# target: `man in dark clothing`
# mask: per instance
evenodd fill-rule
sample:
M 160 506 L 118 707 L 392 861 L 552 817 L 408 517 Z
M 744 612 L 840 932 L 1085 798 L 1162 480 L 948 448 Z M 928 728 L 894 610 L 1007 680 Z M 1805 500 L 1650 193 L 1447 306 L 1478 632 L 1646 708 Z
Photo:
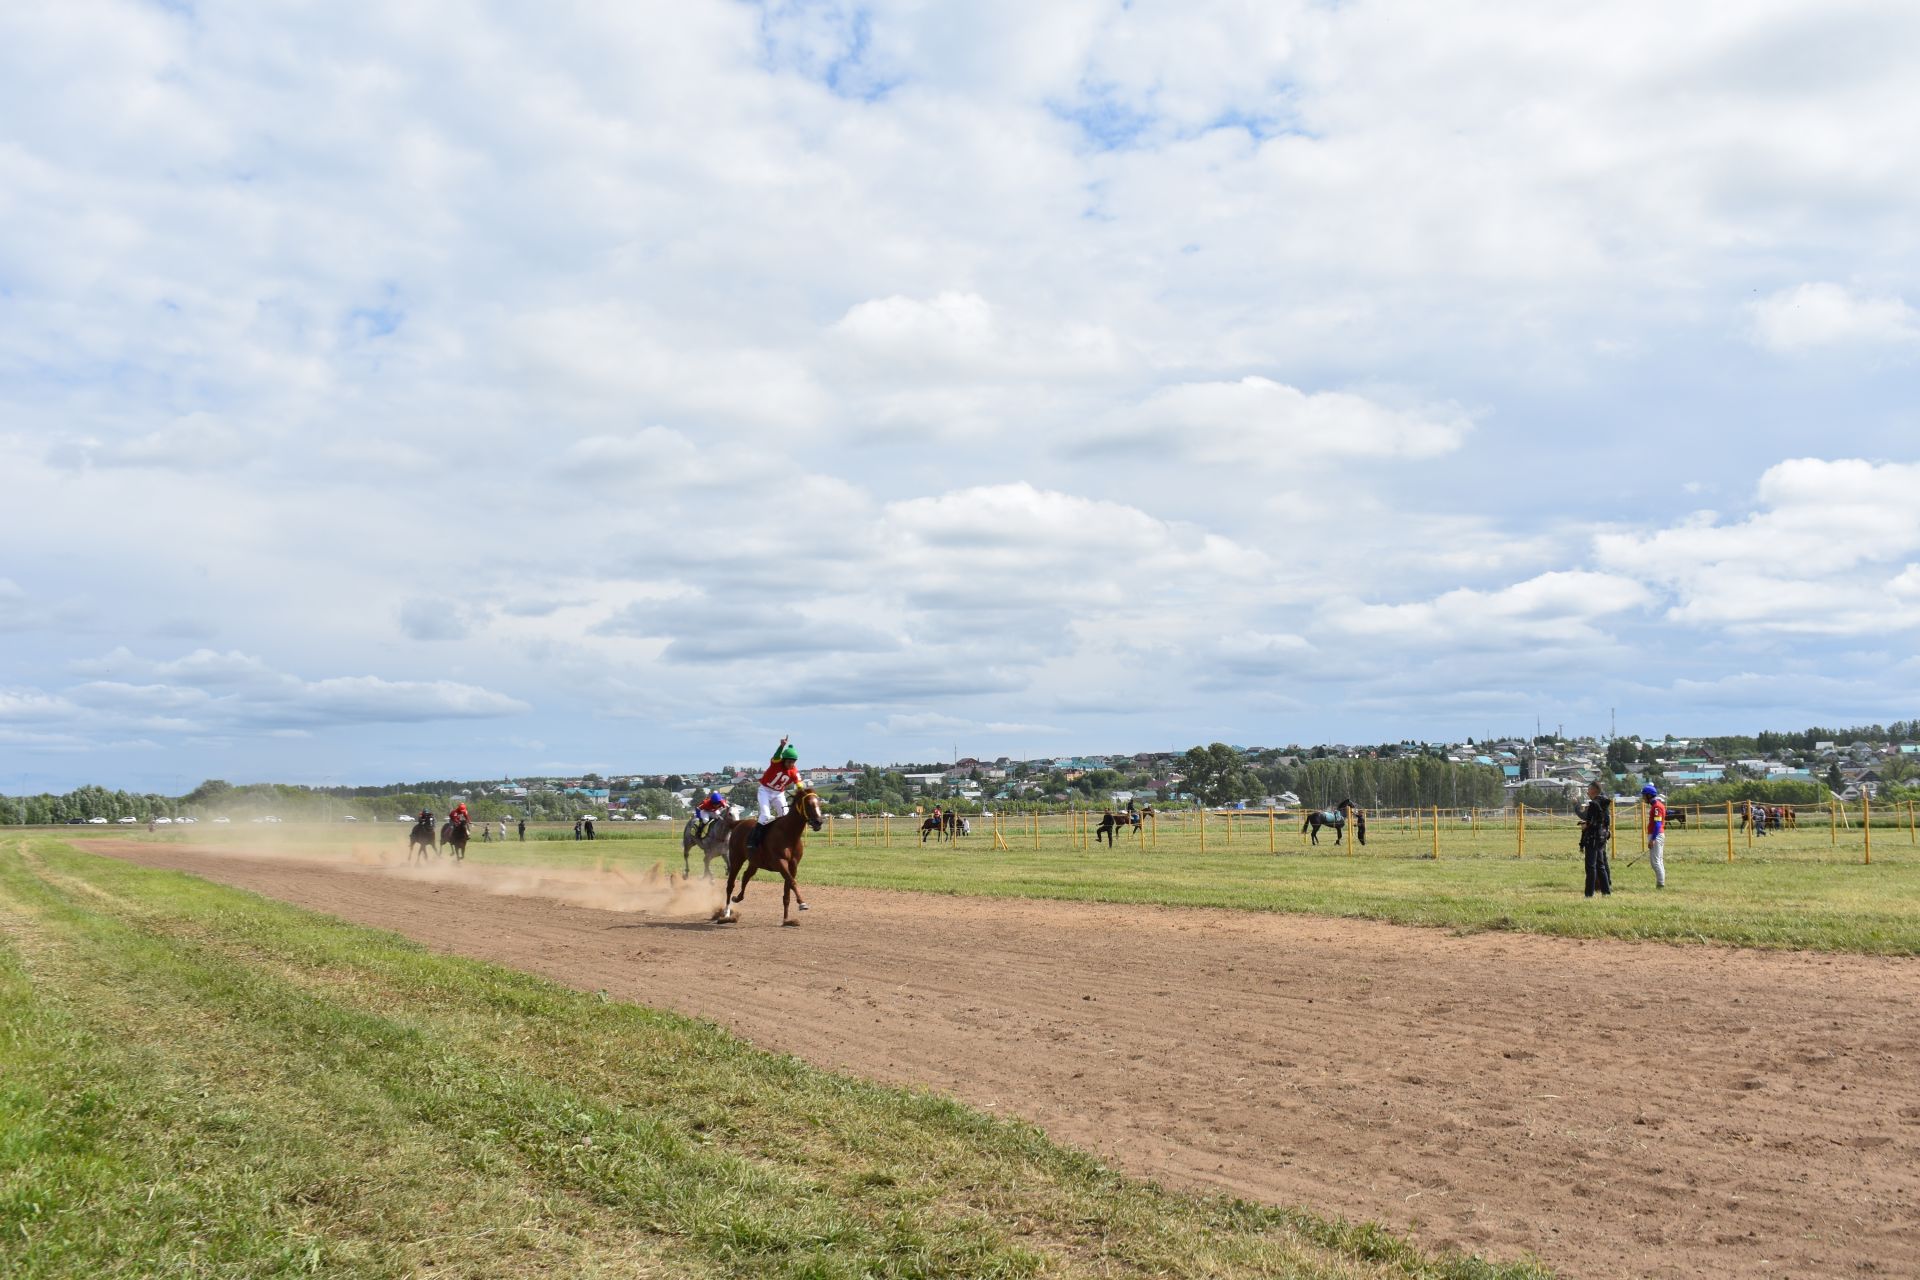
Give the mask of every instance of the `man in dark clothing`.
M 1608 848 L 1611 832 L 1611 801 L 1602 794 L 1599 782 L 1590 782 L 1587 789 L 1587 798 L 1580 810 L 1581 821 L 1580 845 L 1585 859 L 1585 896 L 1590 898 L 1597 891 L 1603 895 L 1610 895 L 1611 890 Z
M 526 823 L 523 817 L 518 822 L 517 827 L 518 837 L 521 842 L 524 842 L 526 833 Z

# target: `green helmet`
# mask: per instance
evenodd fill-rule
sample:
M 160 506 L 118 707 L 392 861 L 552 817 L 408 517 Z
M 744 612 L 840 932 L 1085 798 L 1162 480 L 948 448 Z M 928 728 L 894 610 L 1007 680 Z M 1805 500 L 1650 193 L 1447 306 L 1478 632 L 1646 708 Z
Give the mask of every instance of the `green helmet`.
M 793 746 L 789 744 L 780 748 L 776 755 L 776 759 L 788 761 L 795 761 L 798 757 L 797 749 Z

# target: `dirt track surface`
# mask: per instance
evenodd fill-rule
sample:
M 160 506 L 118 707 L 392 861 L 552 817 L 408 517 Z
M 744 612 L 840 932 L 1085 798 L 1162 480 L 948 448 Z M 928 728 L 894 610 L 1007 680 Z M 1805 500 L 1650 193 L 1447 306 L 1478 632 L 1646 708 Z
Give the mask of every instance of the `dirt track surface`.
M 803 929 L 778 929 L 778 888 L 755 884 L 740 924 L 711 927 L 685 897 L 642 912 L 571 905 L 509 888 L 404 879 L 378 867 L 248 856 L 196 847 L 99 840 L 86 848 L 194 874 L 412 937 L 436 949 L 519 967 L 571 985 L 716 1020 L 760 1045 L 863 1076 L 947 1091 L 979 1107 L 1036 1121 L 1057 1138 L 1163 1182 L 1380 1221 L 1434 1244 L 1510 1258 L 1530 1249 L 1569 1276 L 1912 1276 L 1920 1273 L 1920 969 L 1910 960 L 1478 935 L 1286 916 L 980 899 L 816 887 Z

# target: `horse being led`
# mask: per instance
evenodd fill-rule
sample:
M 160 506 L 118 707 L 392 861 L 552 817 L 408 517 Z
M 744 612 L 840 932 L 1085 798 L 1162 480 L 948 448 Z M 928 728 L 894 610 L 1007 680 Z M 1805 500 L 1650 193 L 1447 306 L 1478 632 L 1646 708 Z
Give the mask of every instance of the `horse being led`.
M 440 836 L 441 844 L 449 847 L 456 861 L 463 861 L 469 838 L 469 830 L 467 818 L 450 820 L 442 826 Z
M 416 822 L 410 832 L 408 847 L 408 861 L 413 861 L 416 853 L 421 861 L 425 861 L 430 851 L 437 856 L 439 849 L 433 823 L 430 817 Z
M 1354 820 L 1357 843 L 1364 846 L 1366 842 L 1366 827 L 1364 815 L 1349 799 L 1344 798 L 1330 811 L 1314 811 L 1307 814 L 1301 832 L 1311 834 L 1311 843 L 1317 845 L 1321 827 L 1329 827 L 1336 833 L 1336 847 L 1343 841 L 1346 823 L 1349 816 Z
M 729 837 L 737 822 L 730 813 L 724 813 L 707 822 L 704 834 L 699 834 L 700 818 L 690 818 L 683 829 L 683 871 L 690 877 L 690 850 L 698 846 L 703 852 L 703 873 L 706 879 L 713 879 L 711 864 L 716 858 L 724 860 L 727 855 Z
M 1099 842 L 1103 837 L 1111 849 L 1114 845 L 1115 833 L 1123 829 L 1131 830 L 1137 828 L 1139 824 L 1136 816 L 1125 813 L 1105 812 L 1094 834 L 1094 841 Z
M 783 878 L 782 925 L 797 925 L 799 920 L 789 918 L 789 902 L 797 902 L 800 912 L 808 909 L 798 890 L 796 875 L 803 852 L 803 841 L 806 828 L 819 832 L 825 823 L 819 796 L 810 788 L 801 789 L 788 812 L 765 826 L 759 846 L 749 849 L 747 838 L 756 823 L 739 822 L 730 833 L 728 849 L 728 878 L 723 909 L 714 917 L 717 922 L 733 921 L 733 904 L 743 900 L 748 882 L 757 870 L 776 872 Z M 738 894 L 734 893 L 736 877 L 739 885 Z

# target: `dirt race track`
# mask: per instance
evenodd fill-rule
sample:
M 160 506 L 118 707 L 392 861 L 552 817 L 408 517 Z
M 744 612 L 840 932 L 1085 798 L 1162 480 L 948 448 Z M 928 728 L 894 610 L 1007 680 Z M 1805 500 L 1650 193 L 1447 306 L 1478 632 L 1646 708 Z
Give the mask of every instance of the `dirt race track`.
M 1368 923 L 1213 911 L 954 898 L 816 887 L 803 929 L 778 929 L 778 888 L 755 883 L 739 925 L 716 928 L 689 901 L 648 913 L 570 905 L 528 888 L 408 879 L 378 867 L 238 855 L 203 848 L 99 840 L 89 849 L 188 872 L 415 938 L 435 949 L 520 967 L 574 986 L 717 1020 L 760 1045 L 868 1077 L 947 1091 L 983 1109 L 1022 1116 L 1138 1175 L 1390 1224 L 1423 1241 L 1508 1258 L 1530 1249 L 1569 1276 L 1920 1276 L 1920 965 L 1904 960 L 1449 933 Z

